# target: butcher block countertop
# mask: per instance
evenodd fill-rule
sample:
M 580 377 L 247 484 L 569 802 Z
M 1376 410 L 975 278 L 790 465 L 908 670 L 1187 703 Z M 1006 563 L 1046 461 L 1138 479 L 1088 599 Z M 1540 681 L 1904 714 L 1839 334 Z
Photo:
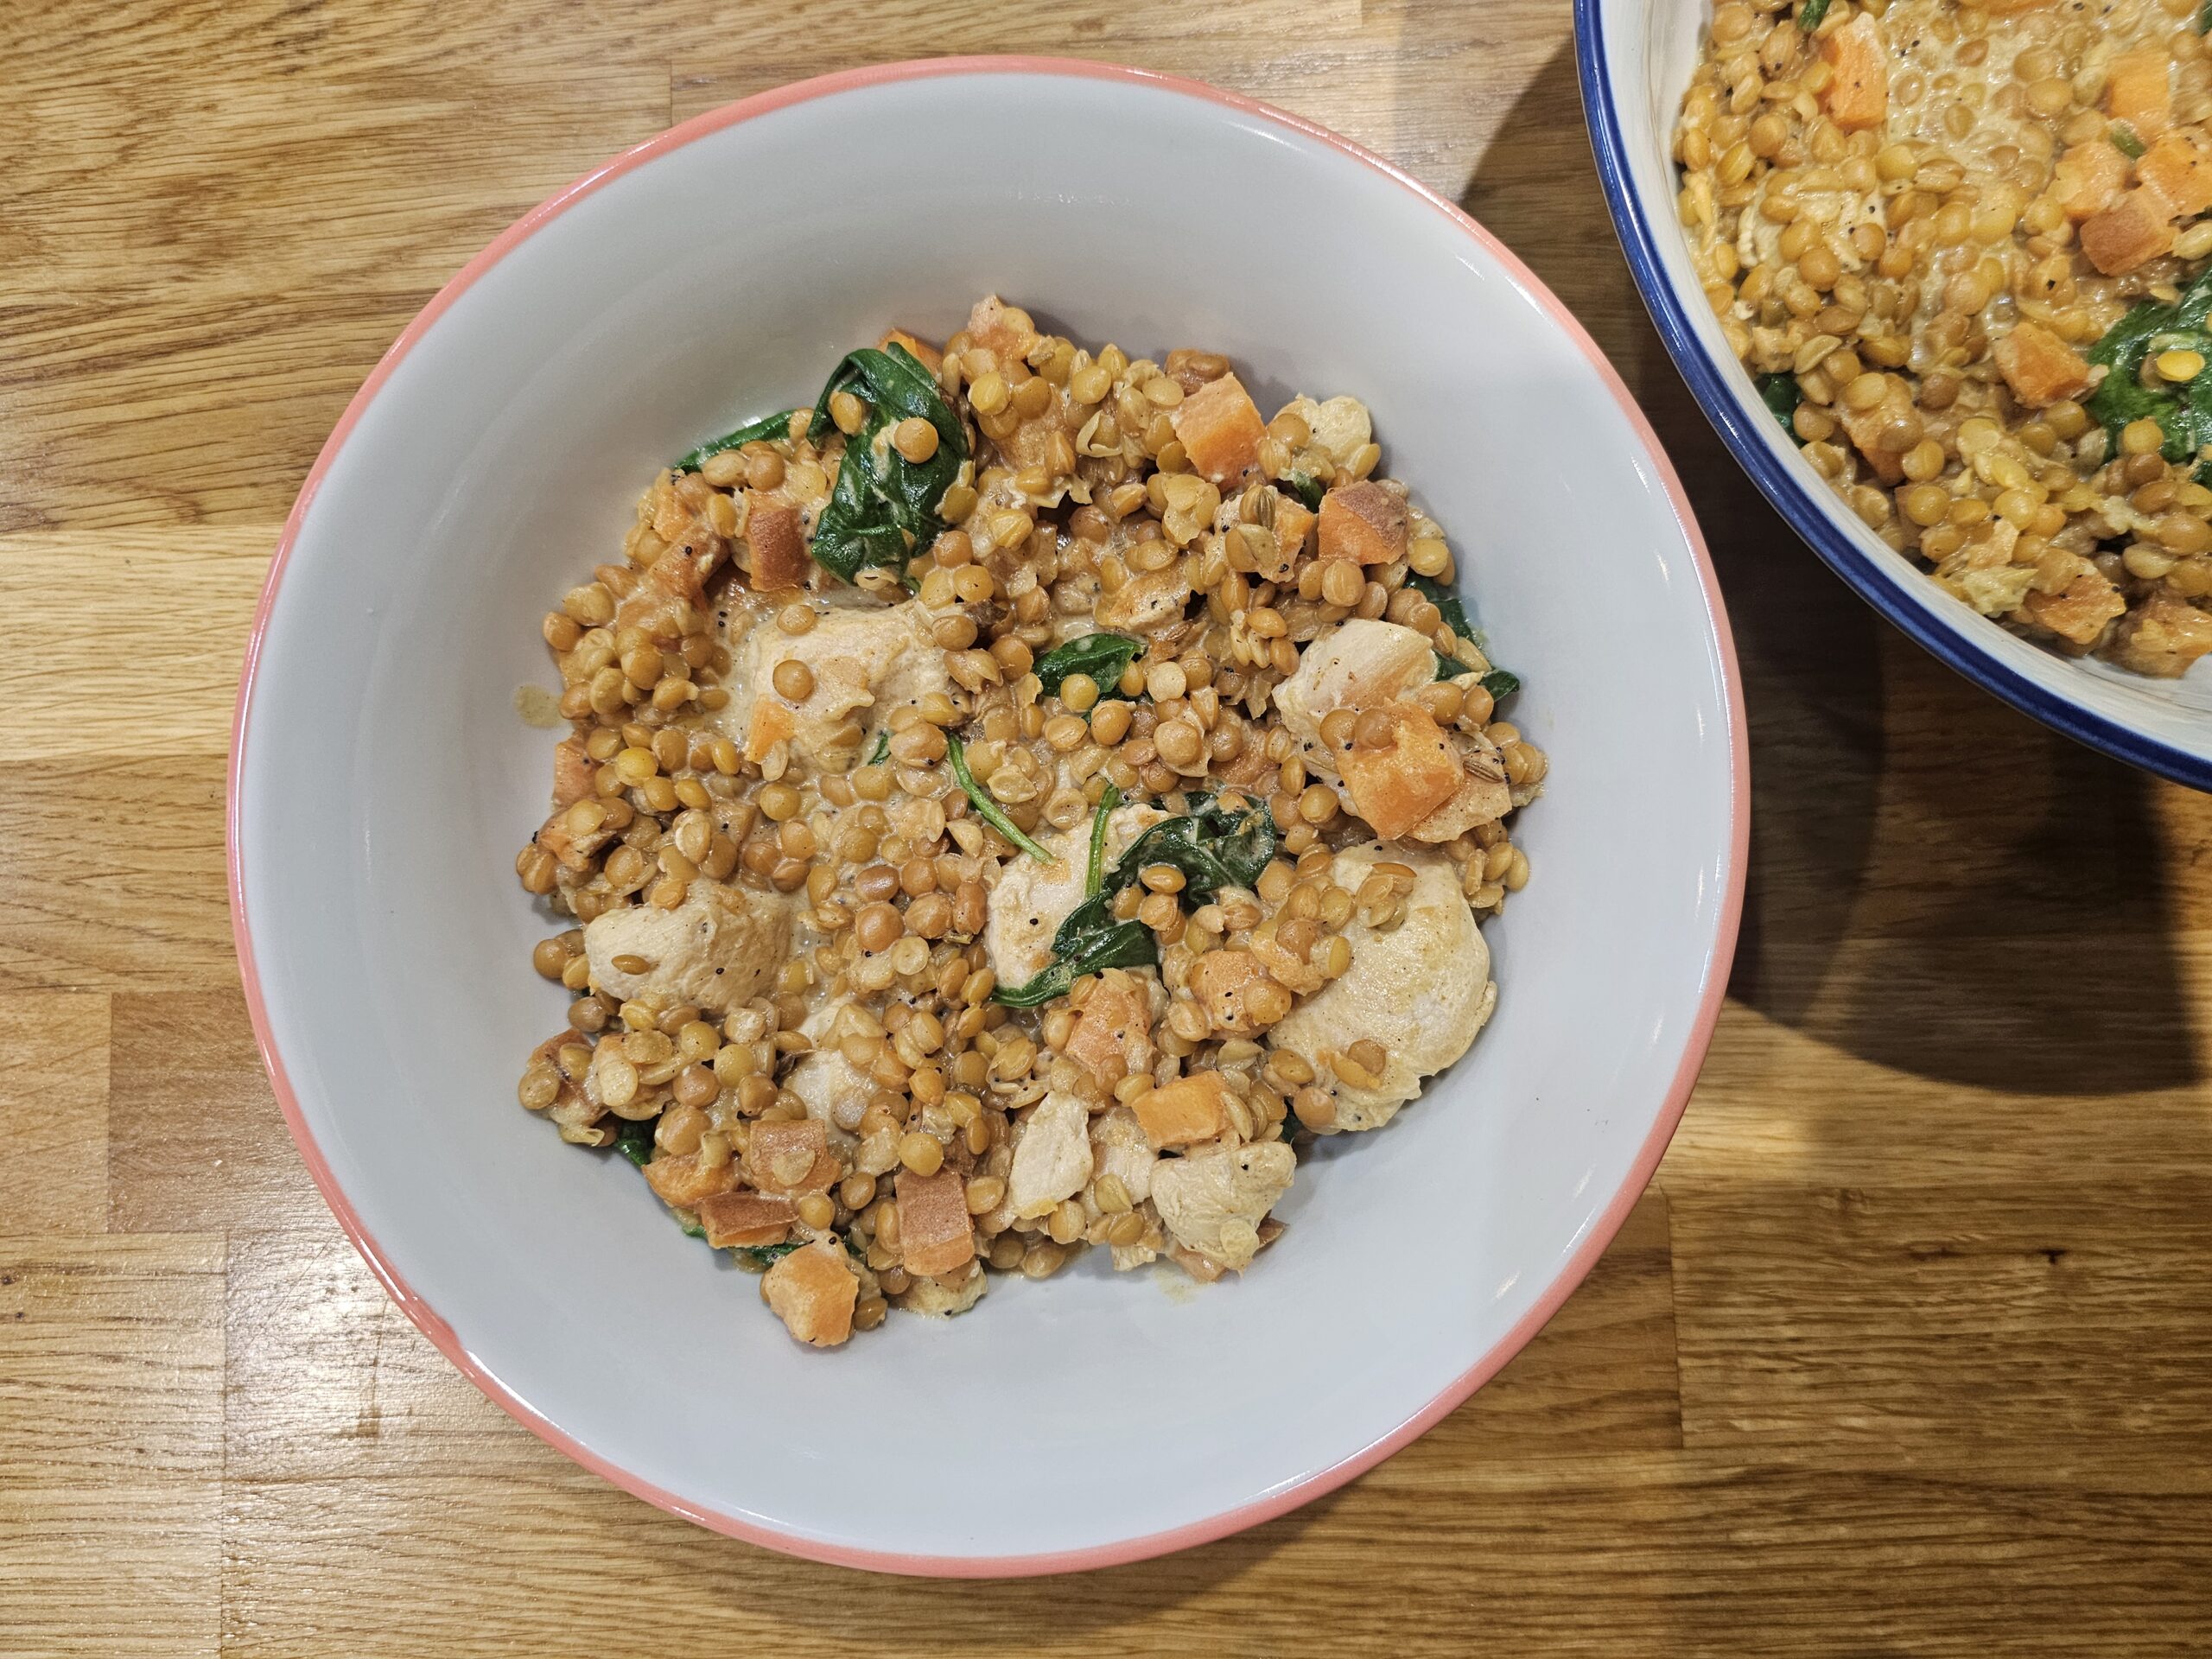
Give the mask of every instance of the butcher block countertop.
M 2202 1653 L 2212 1631 L 2212 800 L 2126 771 L 2031 724 L 1935 664 L 1851 596 L 1758 500 L 1692 404 L 1649 327 L 1607 224 L 1581 123 L 1565 0 L 718 3 L 718 0 L 23 0 L 0 7 L 0 1656 L 688 1656 L 1495 1654 L 1843 1656 Z M 1706 1072 L 1660 1172 L 1589 1281 L 1496 1380 L 1421 1440 L 1339 1491 L 1252 1531 L 1170 1558 L 1071 1578 L 992 1584 L 901 1581 L 800 1562 L 688 1526 L 575 1466 L 479 1395 L 389 1303 L 308 1183 L 257 1061 L 232 953 L 223 864 L 224 766 L 241 649 L 279 526 L 321 441 L 386 344 L 463 261 L 539 199 L 670 123 L 789 80 L 857 64 L 978 50 L 1077 54 L 1201 77 L 1314 118 L 1375 149 L 1484 220 L 1578 313 L 1640 397 L 1686 480 L 1726 587 L 1750 702 L 1754 831 L 1741 947 Z

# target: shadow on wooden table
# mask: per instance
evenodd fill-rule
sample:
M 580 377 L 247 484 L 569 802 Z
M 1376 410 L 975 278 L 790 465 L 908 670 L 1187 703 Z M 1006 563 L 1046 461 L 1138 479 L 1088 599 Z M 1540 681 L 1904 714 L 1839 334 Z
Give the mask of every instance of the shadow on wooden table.
M 1740 1002 L 1869 1061 L 1933 1077 L 2033 1096 L 2107 1095 L 2183 1085 L 2197 1073 L 2167 919 L 2166 867 L 2149 810 L 2152 781 L 2041 728 L 1934 663 L 1859 601 L 1798 541 L 1728 455 L 1667 359 L 1618 250 L 1586 144 L 1571 48 L 1540 72 L 1478 167 L 1461 203 L 1522 256 L 1591 330 L 1631 385 L 1681 474 L 1720 575 L 1734 630 L 1749 713 L 1754 815 L 1746 910 L 1730 990 Z M 2126 1007 L 2125 1021 L 2084 1014 L 2099 1007 Z

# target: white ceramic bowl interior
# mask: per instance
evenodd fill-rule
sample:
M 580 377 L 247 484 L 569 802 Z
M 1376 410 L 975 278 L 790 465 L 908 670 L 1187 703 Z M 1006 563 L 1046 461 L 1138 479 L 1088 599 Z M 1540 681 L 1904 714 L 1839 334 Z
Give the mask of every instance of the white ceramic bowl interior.
M 912 1571 L 1023 1571 L 1118 1560 L 1225 1532 L 1326 1488 L 1434 1420 L 1511 1353 L 1578 1279 L 1639 1190 L 1681 1108 L 1717 1004 L 1741 890 L 1744 778 L 1726 628 L 1671 474 L 1595 352 L 1520 268 L 1443 206 L 1324 137 L 1219 95 L 1090 67 L 990 62 L 868 72 L 759 100 L 682 128 L 512 232 L 440 298 L 334 435 L 273 584 L 243 720 L 232 811 L 240 942 L 274 1073 L 325 1192 L 405 1305 L 490 1393 L 594 1468 L 711 1525 L 808 1554 Z M 1488 931 L 1503 996 L 1478 1047 L 1385 1133 L 1337 1141 L 1307 1160 L 1283 1211 L 1291 1227 L 1248 1279 L 1205 1289 L 1092 1261 L 1046 1284 L 1001 1281 L 976 1313 L 948 1324 L 902 1316 L 836 1353 L 798 1347 L 758 1302 L 755 1281 L 677 1230 L 625 1162 L 572 1149 L 515 1104 L 519 1062 L 564 1007 L 527 962 L 552 919 L 518 889 L 512 860 L 545 812 L 550 736 L 518 721 L 516 687 L 552 682 L 537 619 L 591 563 L 610 556 L 654 468 L 737 418 L 810 398 L 836 357 L 893 321 L 942 339 L 993 289 L 1083 338 L 1148 353 L 1196 342 L 1229 353 L 1261 395 L 1353 392 L 1372 404 L 1388 461 L 1453 535 L 1478 620 L 1527 684 L 1513 715 L 1554 760 L 1546 796 L 1522 820 L 1535 880 Z M 911 156 L 991 157 L 989 166 L 906 167 Z M 1287 207 L 1327 234 L 1282 243 Z
M 1938 588 L 1916 563 L 1885 546 L 1814 473 L 1759 400 L 1751 378 L 1730 351 L 1697 280 L 1676 212 L 1677 171 L 1671 159 L 1671 133 L 1712 14 L 1711 0 L 1576 0 L 1578 48 L 1585 106 L 1602 179 L 1630 268 L 1675 362 L 1729 447 L 1769 499 L 1821 557 L 1874 607 L 1945 662 L 2037 719 L 2119 758 L 2202 788 L 2212 788 L 2212 667 L 2201 664 L 2178 681 L 2150 680 L 2094 659 L 2069 659 L 2022 639 Z

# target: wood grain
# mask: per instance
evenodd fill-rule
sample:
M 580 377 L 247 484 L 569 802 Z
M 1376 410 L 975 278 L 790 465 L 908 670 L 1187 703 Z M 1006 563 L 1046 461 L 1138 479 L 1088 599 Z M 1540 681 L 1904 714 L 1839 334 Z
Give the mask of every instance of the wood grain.
M 2026 722 L 1940 669 L 1856 605 L 1756 499 L 1666 365 L 1613 245 L 1588 158 L 1560 0 L 1249 0 L 1231 6 L 824 0 L 802 7 L 538 0 L 49 0 L 0 18 L 0 1656 L 616 1654 L 1276 1656 L 1307 1652 L 1955 1656 L 2203 1653 L 2212 1630 L 2212 801 L 2119 769 Z M 1585 1287 L 1495 1382 L 1420 1442 L 1344 1491 L 1254 1532 L 1160 1561 L 1064 1580 L 984 1586 L 898 1583 L 796 1562 L 691 1529 L 588 1476 L 512 1423 L 457 1376 L 387 1302 L 308 1185 L 257 1065 L 229 947 L 219 802 L 232 687 L 254 594 L 292 493 L 346 400 L 420 302 L 515 214 L 616 149 L 730 99 L 852 63 L 989 50 L 1072 53 L 1204 77 L 1336 125 L 1477 213 L 1575 308 L 1636 389 L 1684 476 L 1726 586 L 1751 703 L 1756 830 L 1744 938 L 1710 1064 L 1661 1174 Z

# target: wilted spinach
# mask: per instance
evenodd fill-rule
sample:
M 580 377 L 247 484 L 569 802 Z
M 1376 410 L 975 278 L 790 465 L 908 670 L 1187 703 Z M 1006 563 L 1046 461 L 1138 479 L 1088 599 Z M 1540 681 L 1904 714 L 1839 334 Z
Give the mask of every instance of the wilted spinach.
M 1830 8 L 1831 0 L 1804 0 L 1796 19 L 1799 29 L 1808 34 L 1817 28 Z
M 1293 471 L 1286 474 L 1282 481 L 1309 511 L 1318 512 L 1326 488 L 1319 480 L 1301 471 Z
M 1755 383 L 1763 404 L 1776 417 L 1792 441 L 1802 447 L 1802 440 L 1798 438 L 1794 424 L 1794 416 L 1802 400 L 1802 392 L 1795 373 L 1784 372 L 1756 376 Z
M 2115 444 L 2124 427 L 2144 417 L 2155 421 L 2165 435 L 2161 452 L 2168 461 L 2178 463 L 2195 459 L 2212 435 L 2212 377 L 2202 375 L 2176 385 L 2149 388 L 2141 383 L 2141 367 L 2148 356 L 2171 349 L 2189 349 L 2212 357 L 2212 336 L 2205 327 L 2212 312 L 2212 269 L 2199 276 L 2172 306 L 2140 301 L 2087 351 L 2090 364 L 2105 365 L 2109 372 L 2083 405 L 2089 414 L 2102 423 Z
M 1045 695 L 1058 695 L 1067 677 L 1078 673 L 1089 676 L 1097 685 L 1101 697 L 1119 696 L 1118 682 L 1127 666 L 1146 650 L 1145 641 L 1116 632 L 1099 632 L 1071 639 L 1046 652 L 1033 663 Z
M 1188 813 L 1158 823 L 1138 837 L 1104 881 L 1103 893 L 1109 898 L 1136 880 L 1145 867 L 1170 864 L 1185 876 L 1184 899 L 1193 905 L 1210 902 L 1223 887 L 1252 888 L 1279 847 L 1280 834 L 1267 807 L 1255 804 L 1237 812 L 1223 806 L 1217 797 L 1194 798 Z
M 779 1244 L 754 1247 L 734 1247 L 733 1253 L 759 1268 L 764 1269 L 783 1256 L 804 1247 L 802 1242 L 786 1242 Z
M 969 456 L 964 429 L 930 371 L 901 346 L 894 343 L 887 349 L 864 348 L 849 354 L 831 374 L 816 405 L 809 435 L 820 445 L 835 428 L 830 411 L 831 398 L 842 391 L 860 399 L 867 410 L 861 430 L 849 436 L 836 486 L 817 524 L 810 550 L 815 561 L 849 582 L 864 568 L 887 569 L 903 576 L 913 551 L 931 541 L 945 527 L 937 508 Z M 925 420 L 938 431 L 938 447 L 925 462 L 909 462 L 888 441 L 890 429 L 908 417 Z
M 2140 158 L 2145 152 L 2145 146 L 2132 124 L 2125 120 L 2113 122 L 2108 130 L 2108 137 L 2116 149 L 2131 160 Z
M 758 419 L 691 450 L 675 464 L 677 471 L 696 471 L 712 455 L 741 447 L 748 442 L 759 441 L 779 441 L 788 438 L 791 418 L 801 411 L 789 410 Z
M 1103 865 L 1107 818 L 1121 798 L 1110 787 L 1095 812 L 1084 900 L 1062 922 L 1053 938 L 1053 963 L 1027 982 L 995 991 L 994 999 L 1011 1007 L 1033 1007 L 1066 994 L 1077 979 L 1111 968 L 1150 965 L 1158 961 L 1156 938 L 1148 926 L 1134 919 L 1118 922 L 1113 916 L 1113 899 L 1150 865 L 1171 864 L 1185 875 L 1184 898 L 1195 905 L 1210 901 L 1222 887 L 1252 887 L 1274 855 L 1281 837 L 1264 804 L 1231 811 L 1211 796 L 1194 799 L 1187 814 L 1165 820 L 1144 832 L 1108 874 Z
M 1507 670 L 1493 669 L 1480 677 L 1478 683 L 1492 697 L 1495 702 L 1500 702 L 1520 689 L 1520 682 L 1517 676 Z
M 965 760 L 964 747 L 957 736 L 947 733 L 948 756 L 956 780 L 980 817 L 1019 849 L 1047 865 L 1057 861 L 1050 852 L 1015 826 L 988 793 L 976 783 Z
M 623 1156 L 641 1168 L 652 1160 L 655 1150 L 654 1134 L 654 1120 L 626 1122 L 617 1136 L 614 1145 Z

